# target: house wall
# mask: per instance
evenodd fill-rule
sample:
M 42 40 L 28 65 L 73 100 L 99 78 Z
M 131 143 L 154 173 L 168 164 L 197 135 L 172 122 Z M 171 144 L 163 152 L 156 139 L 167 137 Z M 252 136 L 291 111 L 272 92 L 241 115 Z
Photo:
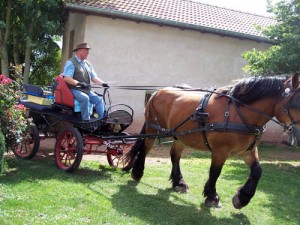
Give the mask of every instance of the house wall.
M 61 71 L 63 71 L 63 66 L 65 61 L 71 56 L 73 48 L 74 48 L 76 44 L 82 42 L 82 40 L 85 40 L 86 26 L 86 16 L 81 14 L 76 14 L 70 13 L 68 17 L 68 19 L 65 25 L 65 28 L 63 40 L 62 59 L 62 64 Z
M 96 16 L 86 16 L 70 13 L 64 41 L 64 46 L 68 46 L 68 36 L 71 30 L 74 30 L 74 44 L 81 42 L 88 42 L 91 47 L 90 54 L 88 58 L 92 63 L 100 78 L 107 82 L 112 82 L 110 86 L 117 85 L 132 85 L 137 86 L 150 85 L 171 86 L 177 84 L 188 84 L 194 87 L 203 88 L 218 87 L 228 85 L 234 80 L 248 76 L 241 70 L 247 63 L 241 56 L 243 52 L 254 48 L 264 50 L 270 47 L 270 45 L 253 41 L 188 30 L 184 30 L 176 28 L 116 19 L 107 18 Z M 138 131 L 142 125 L 144 105 L 145 91 L 119 90 L 121 89 L 110 88 L 110 94 L 114 103 L 122 103 L 127 104 L 132 107 L 135 113 L 134 118 L 134 123 L 129 131 Z M 71 56 L 67 54 L 70 49 L 64 49 L 63 63 Z

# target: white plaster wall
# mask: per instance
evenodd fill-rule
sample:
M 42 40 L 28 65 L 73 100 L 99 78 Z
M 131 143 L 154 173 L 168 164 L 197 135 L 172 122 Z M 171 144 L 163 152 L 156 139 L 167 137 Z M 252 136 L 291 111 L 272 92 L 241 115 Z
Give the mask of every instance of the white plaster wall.
M 70 57 L 69 54 L 70 50 L 72 51 L 75 46 L 70 46 L 70 33 L 73 29 L 74 31 L 74 41 L 75 45 L 78 43 L 83 42 L 85 39 L 85 31 L 86 27 L 85 25 L 86 20 L 86 16 L 85 16 L 81 14 L 76 14 L 70 13 L 66 24 L 65 23 L 65 28 L 63 40 L 62 60 L 62 63 L 61 70 L 63 70 L 63 66 L 65 61 Z
M 242 69 L 246 64 L 245 60 L 240 56 L 243 52 L 254 48 L 263 50 L 269 48 L 268 44 L 228 37 L 188 30 L 183 30 L 176 28 L 116 19 L 105 18 L 96 16 L 86 16 L 84 34 L 77 32 L 75 40 L 88 42 L 92 49 L 90 52 L 89 59 L 92 63 L 100 78 L 115 85 L 134 85 L 138 86 L 149 85 L 155 85 L 168 86 L 185 83 L 200 88 L 220 87 L 229 84 L 234 80 L 248 76 L 243 73 Z M 143 119 L 144 101 L 145 91 L 141 91 L 123 90 L 111 88 L 110 91 L 113 103 L 122 103 L 130 105 L 135 110 L 134 124 L 131 129 L 134 131 L 138 131 Z

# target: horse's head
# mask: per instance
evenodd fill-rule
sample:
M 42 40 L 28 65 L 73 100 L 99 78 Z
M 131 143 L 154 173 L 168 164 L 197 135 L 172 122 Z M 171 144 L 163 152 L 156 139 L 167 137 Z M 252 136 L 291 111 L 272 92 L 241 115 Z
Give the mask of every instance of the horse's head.
M 290 133 L 291 141 L 292 145 L 300 147 L 300 99 L 299 78 L 299 74 L 297 73 L 290 78 L 285 81 L 283 85 L 283 91 L 281 99 L 277 104 L 275 108 L 275 115 L 278 120 L 284 125 L 286 132 Z

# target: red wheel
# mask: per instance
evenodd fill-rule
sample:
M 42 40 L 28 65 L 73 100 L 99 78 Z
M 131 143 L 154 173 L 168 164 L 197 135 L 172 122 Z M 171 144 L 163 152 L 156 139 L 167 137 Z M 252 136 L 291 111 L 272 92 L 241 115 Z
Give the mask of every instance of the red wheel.
M 57 167 L 67 172 L 72 172 L 78 168 L 82 159 L 83 153 L 83 140 L 81 135 L 77 128 L 72 127 L 68 127 L 64 129 L 58 134 L 56 141 L 54 153 L 55 158 Z
M 21 143 L 17 144 L 13 150 L 14 154 L 18 157 L 24 159 L 30 159 L 34 157 L 37 153 L 39 149 L 40 143 L 39 131 L 35 124 L 34 125 L 30 127 L 27 134 L 23 135 L 25 136 L 22 141 Z
M 127 165 L 124 161 L 123 157 L 122 156 L 124 155 L 132 148 L 133 144 L 134 143 L 129 143 L 113 144 L 113 143 L 108 147 L 107 152 L 107 158 L 109 165 L 114 167 L 117 168 L 123 168 Z

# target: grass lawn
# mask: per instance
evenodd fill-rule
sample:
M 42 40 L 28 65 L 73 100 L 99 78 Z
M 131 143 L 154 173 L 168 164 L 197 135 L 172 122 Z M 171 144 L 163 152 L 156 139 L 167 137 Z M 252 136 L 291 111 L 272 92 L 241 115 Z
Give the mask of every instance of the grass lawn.
M 171 185 L 168 179 L 171 168 L 170 158 L 147 158 L 144 177 L 139 184 L 131 180 L 130 174 L 109 167 L 103 161 L 99 166 L 99 161 L 83 160 L 78 170 L 72 174 L 66 173 L 57 169 L 53 158 L 43 158 L 39 157 L 31 161 L 19 160 L 14 158 L 9 161 L 9 171 L 4 175 L 0 176 L 0 224 L 87 224 L 179 224 L 183 225 L 190 224 L 220 225 L 225 224 L 235 225 L 246 224 L 260 224 L 264 225 L 283 224 L 299 225 L 300 205 L 300 172 L 299 149 L 288 147 L 278 147 L 271 145 L 262 145 L 260 149 L 261 162 L 263 173 L 256 194 L 248 206 L 240 210 L 235 209 L 232 205 L 231 200 L 236 191 L 247 179 L 249 171 L 241 159 L 232 159 L 228 160 L 217 183 L 217 190 L 221 198 L 223 208 L 217 209 L 209 209 L 204 206 L 204 199 L 202 195 L 203 187 L 207 179 L 210 162 L 209 154 L 198 152 L 187 154 L 181 163 L 181 169 L 184 177 L 190 188 L 189 192 L 185 194 L 175 192 L 170 189 Z M 151 157 L 155 157 L 155 150 L 153 150 Z

